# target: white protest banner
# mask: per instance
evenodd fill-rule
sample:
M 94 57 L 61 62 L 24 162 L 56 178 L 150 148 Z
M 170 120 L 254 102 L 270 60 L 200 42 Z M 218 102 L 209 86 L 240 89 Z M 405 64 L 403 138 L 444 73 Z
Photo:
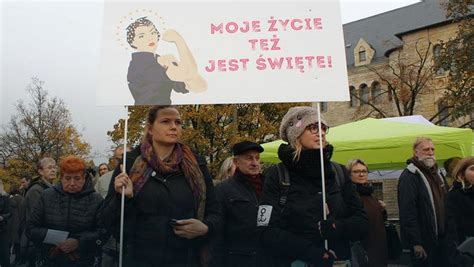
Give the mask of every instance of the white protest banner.
M 104 28 L 102 40 L 100 79 L 97 91 L 97 105 L 201 104 L 334 101 L 349 101 L 349 96 L 343 36 L 338 0 L 295 2 L 291 1 L 269 2 L 228 1 L 210 2 L 106 2 L 104 6 Z

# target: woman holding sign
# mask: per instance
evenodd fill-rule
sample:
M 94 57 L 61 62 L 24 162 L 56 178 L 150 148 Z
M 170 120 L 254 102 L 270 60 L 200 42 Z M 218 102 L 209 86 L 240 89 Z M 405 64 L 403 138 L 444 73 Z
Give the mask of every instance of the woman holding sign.
M 219 226 L 219 207 L 214 192 L 212 180 L 203 159 L 196 156 L 188 146 L 179 142 L 181 131 L 181 118 L 177 108 L 170 106 L 155 106 L 150 109 L 147 120 L 142 144 L 127 155 L 126 174 L 116 168 L 114 176 L 114 191 L 109 191 L 104 210 L 104 216 L 106 223 L 117 236 L 118 225 L 120 213 L 120 194 L 124 186 L 126 199 L 125 205 L 124 244 L 124 266 L 199 266 L 208 262 L 207 237 Z
M 101 234 L 103 232 L 99 222 L 102 200 L 100 194 L 95 192 L 92 183 L 92 179 L 86 175 L 86 167 L 83 161 L 75 156 L 67 156 L 60 161 L 61 183 L 43 191 L 40 200 L 34 208 L 27 223 L 27 235 L 41 250 L 40 266 L 94 266 L 96 256 L 102 243 Z
M 324 166 L 321 167 L 319 128 L 317 110 L 310 107 L 292 107 L 285 115 L 280 126 L 280 137 L 289 143 L 280 145 L 278 152 L 279 159 L 283 162 L 268 170 L 263 190 L 262 202 L 257 215 L 257 223 L 260 228 L 263 248 L 275 261 L 275 266 L 333 266 L 334 261 L 347 261 L 351 258 L 349 240 L 361 240 L 366 236 L 368 221 L 361 202 L 351 183 L 350 177 L 346 169 L 341 165 L 331 162 L 333 147 L 326 142 L 326 138 L 329 128 L 323 118 L 321 118 L 321 142 L 323 146 Z M 327 201 L 327 205 L 323 205 L 322 193 L 323 189 L 321 169 L 323 167 L 325 174 L 325 189 Z M 329 248 L 325 248 L 324 240 L 328 240 Z M 323 215 L 323 206 L 326 210 L 327 220 Z

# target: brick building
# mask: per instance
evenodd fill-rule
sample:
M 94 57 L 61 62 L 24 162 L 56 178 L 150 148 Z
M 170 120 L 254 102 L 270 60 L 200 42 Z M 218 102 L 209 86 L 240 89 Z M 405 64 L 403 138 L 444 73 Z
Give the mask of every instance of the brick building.
M 402 60 L 408 62 L 417 57 L 417 51 L 427 55 L 426 67 L 431 71 L 425 75 L 429 77 L 426 88 L 414 107 L 414 112 L 434 121 L 443 117 L 444 113 L 437 115 L 438 111 L 443 108 L 442 96 L 447 75 L 443 69 L 436 70 L 432 67 L 440 48 L 439 43 L 456 35 L 457 26 L 450 21 L 446 19 L 445 11 L 439 0 L 424 0 L 418 3 L 349 23 L 343 26 L 345 42 L 347 66 L 349 78 L 349 91 L 358 97 L 351 97 L 351 101 L 345 102 L 323 103 L 322 109 L 329 124 L 335 126 L 367 117 L 382 117 L 376 112 L 371 113 L 372 107 L 366 103 L 371 103 L 385 112 L 386 117 L 399 116 L 392 95 L 386 91 L 387 84 L 380 78 L 388 76 L 388 66 Z M 374 180 L 380 198 L 386 202 L 390 218 L 398 218 L 397 191 L 398 175 L 386 175 L 383 179 Z M 441 125 L 450 126 L 458 126 L 473 118 L 467 118 L 456 121 L 441 120 Z

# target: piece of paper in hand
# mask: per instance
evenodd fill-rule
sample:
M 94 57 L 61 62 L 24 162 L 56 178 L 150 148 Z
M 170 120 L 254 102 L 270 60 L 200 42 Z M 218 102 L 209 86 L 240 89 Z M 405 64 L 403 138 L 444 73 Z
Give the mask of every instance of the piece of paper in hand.
M 49 244 L 56 245 L 63 242 L 68 238 L 69 232 L 63 231 L 58 230 L 48 229 L 46 236 L 43 242 L 44 243 Z
M 474 237 L 468 237 L 463 243 L 458 246 L 458 250 L 463 253 L 469 253 L 469 254 L 474 256 Z

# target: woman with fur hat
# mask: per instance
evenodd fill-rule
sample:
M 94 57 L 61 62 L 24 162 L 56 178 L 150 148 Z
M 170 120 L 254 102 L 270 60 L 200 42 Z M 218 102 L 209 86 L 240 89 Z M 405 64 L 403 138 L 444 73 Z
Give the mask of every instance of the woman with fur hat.
M 349 174 L 343 166 L 331 162 L 333 147 L 327 143 L 326 138 L 329 128 L 321 116 L 321 133 L 323 149 L 324 166 L 321 166 L 319 132 L 317 110 L 310 107 L 292 107 L 287 113 L 282 120 L 280 128 L 280 137 L 289 144 L 280 145 L 278 155 L 289 176 L 289 186 L 286 197 L 282 198 L 282 190 L 281 175 L 277 166 L 269 169 L 263 191 L 262 203 L 259 208 L 257 223 L 260 227 L 262 245 L 275 261 L 274 266 L 289 266 L 295 261 L 302 261 L 311 266 L 332 266 L 334 261 L 347 261 L 351 258 L 349 241 L 363 239 L 367 232 L 367 218 L 359 196 L 352 186 Z M 321 168 L 324 168 L 325 178 L 327 219 L 323 220 L 323 206 Z M 324 240 L 328 240 L 329 249 L 325 249 Z

